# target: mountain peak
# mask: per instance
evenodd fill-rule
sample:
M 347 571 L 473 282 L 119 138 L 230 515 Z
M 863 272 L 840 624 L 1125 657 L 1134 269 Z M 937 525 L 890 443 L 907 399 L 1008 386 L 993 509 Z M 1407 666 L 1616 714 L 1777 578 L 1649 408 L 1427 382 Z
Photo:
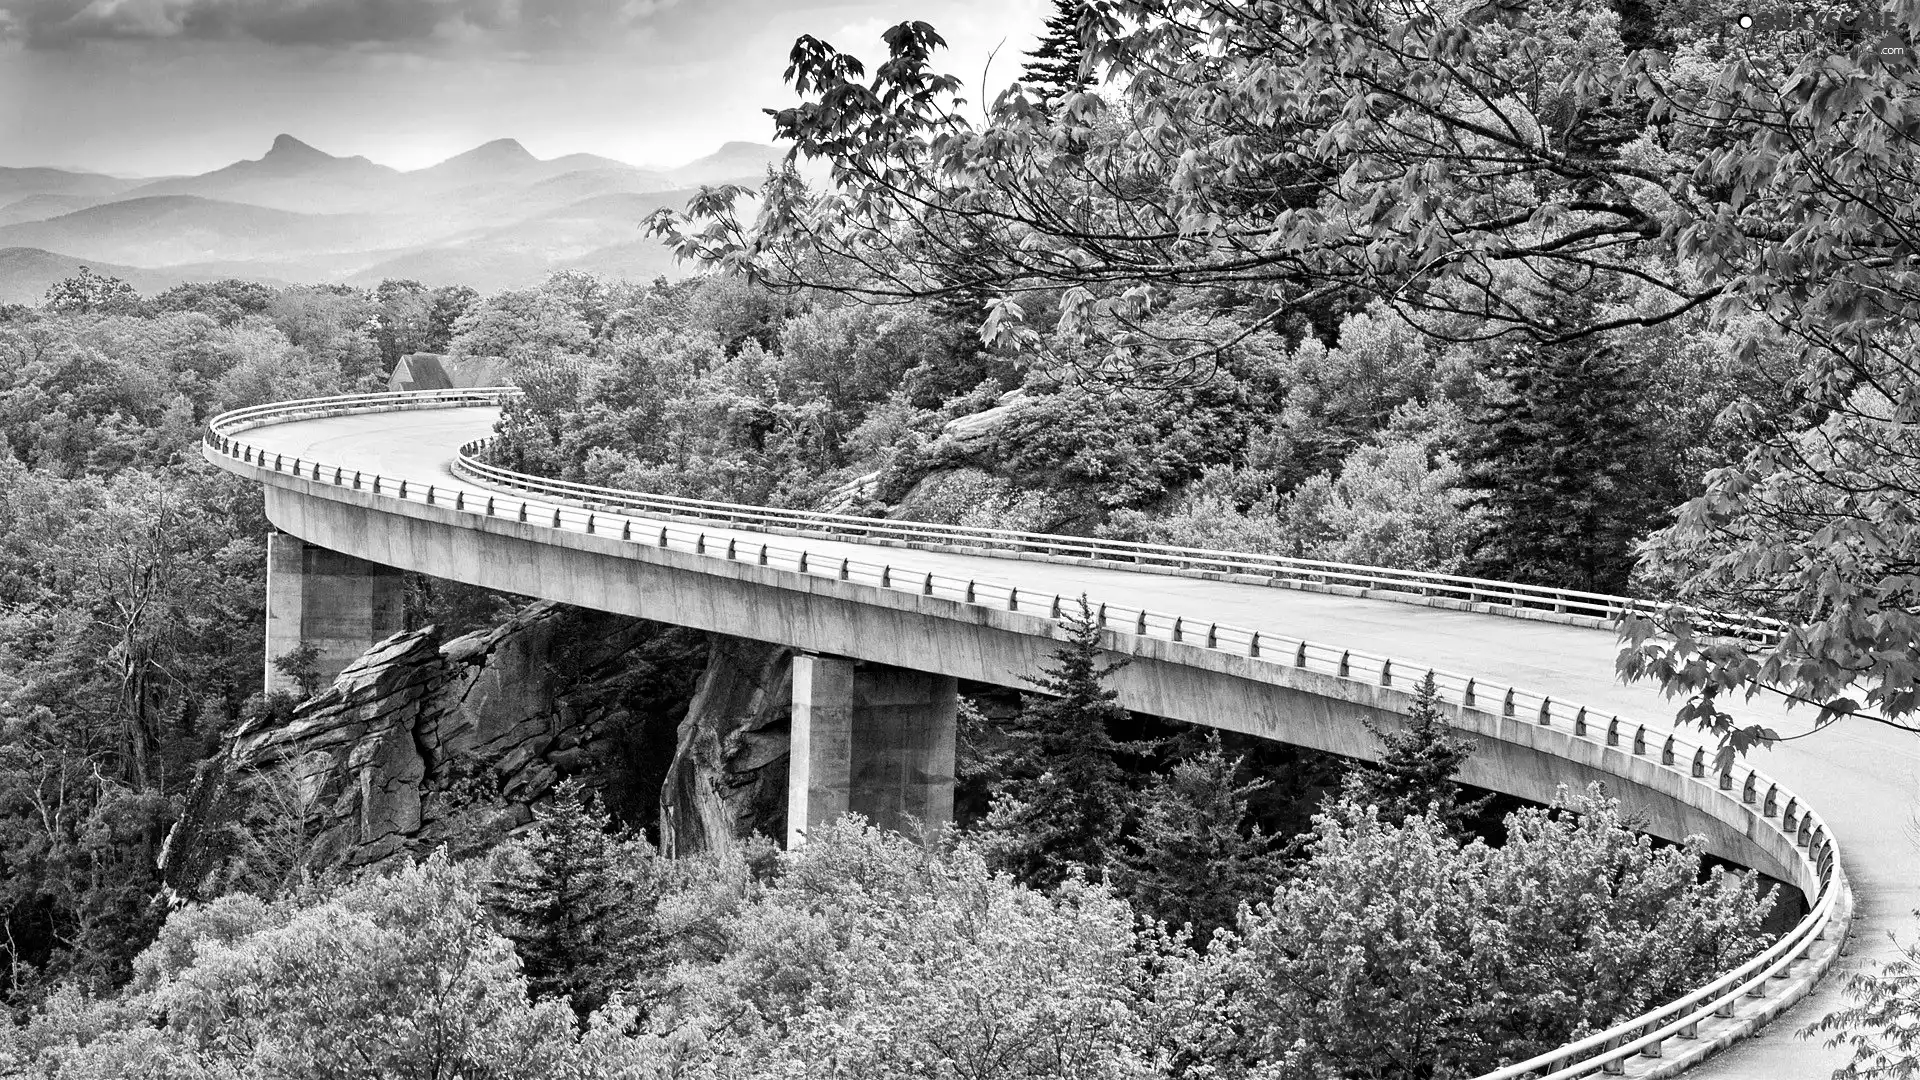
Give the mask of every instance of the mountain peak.
M 294 137 L 283 133 L 276 137 L 265 159 L 282 160 L 307 159 L 323 159 L 329 156 Z
M 502 138 L 487 142 L 462 156 L 500 160 L 538 160 L 521 144 L 514 138 Z
M 477 172 L 489 175 L 524 172 L 543 164 L 514 138 L 502 138 L 491 141 L 447 159 L 423 171 L 431 175 L 471 176 Z

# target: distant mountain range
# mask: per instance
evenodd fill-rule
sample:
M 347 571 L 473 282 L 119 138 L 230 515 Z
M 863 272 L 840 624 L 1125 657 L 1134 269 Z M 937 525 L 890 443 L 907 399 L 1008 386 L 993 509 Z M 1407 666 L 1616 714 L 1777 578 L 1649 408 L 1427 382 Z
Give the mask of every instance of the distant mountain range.
M 403 172 L 360 157 L 331 156 L 289 135 L 280 135 L 265 155 L 195 176 L 131 179 L 54 168 L 0 168 L 0 302 L 37 303 L 51 284 L 87 265 L 150 292 L 183 282 L 238 277 L 266 282 L 376 284 L 384 278 L 412 278 L 428 285 L 466 284 L 484 292 L 536 284 L 553 270 L 576 268 L 637 281 L 678 272 L 667 249 L 639 232 L 640 221 L 658 207 L 682 207 L 700 185 L 727 182 L 756 184 L 785 151 L 766 144 L 730 142 L 711 155 L 675 168 L 649 169 L 586 153 L 540 160 L 513 139 L 495 140 L 427 168 Z

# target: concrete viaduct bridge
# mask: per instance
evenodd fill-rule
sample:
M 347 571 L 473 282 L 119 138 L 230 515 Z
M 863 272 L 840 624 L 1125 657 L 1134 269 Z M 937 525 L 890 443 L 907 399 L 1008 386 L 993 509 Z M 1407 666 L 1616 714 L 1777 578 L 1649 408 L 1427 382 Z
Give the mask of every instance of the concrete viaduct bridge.
M 213 420 L 203 450 L 216 465 L 262 484 L 275 535 L 268 560 L 268 657 L 312 642 L 327 676 L 399 627 L 398 572 L 417 571 L 482 586 L 804 649 L 795 663 L 789 839 L 850 808 L 883 823 L 951 818 L 956 680 L 1021 687 L 1057 644 L 1061 611 L 1088 596 L 1110 651 L 1132 658 L 1113 682 L 1126 708 L 1366 759 L 1375 747 L 1359 719 L 1403 716 L 1415 683 L 1433 669 L 1452 722 L 1478 744 L 1464 781 L 1543 803 L 1561 786 L 1602 780 L 1666 839 L 1703 835 L 1708 851 L 1797 886 L 1808 913 L 1765 954 L 1670 1004 L 1483 1080 L 1613 1074 L 1706 1077 L 1825 1078 L 1846 1056 L 1794 1033 L 1839 1004 L 1841 977 L 1894 954 L 1888 935 L 1920 901 L 1913 856 L 1911 794 L 1920 771 L 1920 739 L 1860 720 L 1760 755 L 1780 779 L 1740 762 L 1720 773 L 1710 752 L 1665 721 L 1674 711 L 1652 688 L 1616 683 L 1609 623 L 1630 600 L 1460 578 L 1296 560 L 802 513 L 596 489 L 508 473 L 471 456 L 492 430 L 505 389 L 364 395 L 267 405 Z M 1807 728 L 1810 716 L 1772 717 L 1783 734 Z

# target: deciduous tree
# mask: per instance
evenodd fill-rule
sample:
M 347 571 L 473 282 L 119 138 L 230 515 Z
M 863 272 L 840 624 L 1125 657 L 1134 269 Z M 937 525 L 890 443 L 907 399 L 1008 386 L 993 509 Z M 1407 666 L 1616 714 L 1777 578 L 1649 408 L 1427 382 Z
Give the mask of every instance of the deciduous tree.
M 531 1003 L 510 942 L 493 931 L 469 874 L 439 857 L 326 894 L 269 906 L 247 897 L 232 897 L 176 914 L 154 948 L 143 955 L 137 990 L 124 1003 L 93 1004 L 71 993 L 35 1015 L 14 1044 L 36 1077 L 83 1080 L 133 1075 L 171 1078 L 384 1076 L 417 1080 L 458 1080 L 637 1075 L 657 1064 L 646 1040 L 630 1037 L 631 1012 L 614 1008 L 579 1033 L 572 1012 L 558 1001 Z
M 1852 1054 L 1846 1065 L 1833 1073 L 1837 1080 L 1906 1080 L 1920 1074 L 1920 1032 L 1913 1020 L 1920 1012 L 1920 950 L 1909 944 L 1902 947 L 1902 956 L 1850 977 L 1846 983 L 1847 1005 L 1809 1026 L 1805 1035 L 1823 1037 L 1829 1047 L 1850 1047 Z
M 142 304 L 141 297 L 132 286 L 118 278 L 93 273 L 90 268 L 82 266 L 78 274 L 60 281 L 49 287 L 45 297 L 45 306 L 48 311 L 58 314 L 139 314 Z
M 1052 894 L 1033 891 L 989 870 L 979 853 L 966 847 L 930 855 L 911 840 L 845 821 L 816 829 L 767 890 L 724 925 L 725 949 L 716 964 L 683 971 L 682 1016 L 708 1033 L 709 1060 L 719 1075 L 760 1077 L 834 1075 L 871 1080 L 933 1073 L 1004 1080 L 1132 1080 L 1155 1075 L 1148 955 L 1136 939 L 1129 906 L 1100 887 L 1073 881 Z
M 669 214 L 654 221 L 684 252 L 780 282 L 817 284 L 883 300 L 990 286 L 1000 299 L 982 326 L 990 339 L 1033 342 L 1022 297 L 1061 289 L 1061 326 L 1125 354 L 1149 328 L 1145 318 L 1192 287 L 1216 290 L 1241 306 L 1219 326 L 1247 332 L 1335 295 L 1377 296 L 1438 330 L 1460 313 L 1489 325 L 1466 333 L 1518 332 L 1547 341 L 1591 333 L 1610 319 L 1574 327 L 1548 325 L 1496 279 L 1509 266 L 1575 266 L 1606 276 L 1627 271 L 1623 248 L 1666 241 L 1665 220 L 1697 209 L 1688 190 L 1678 207 L 1660 184 L 1683 169 L 1655 173 L 1604 133 L 1608 104 L 1623 83 L 1636 87 L 1611 14 L 1565 4 L 1523 9 L 1488 5 L 1445 17 L 1417 5 L 1354 0 L 1309 10 L 1278 3 L 1222 5 L 1205 0 L 1114 0 L 1086 5 L 1078 33 L 1112 97 L 1072 92 L 1049 108 L 1024 89 L 1000 93 L 978 125 L 959 107 L 960 79 L 936 73 L 931 58 L 944 41 L 924 22 L 888 30 L 889 59 L 868 80 L 861 64 L 812 36 L 796 42 L 787 76 L 807 101 L 774 114 L 778 133 L 832 164 L 836 190 L 812 194 L 788 177 L 770 187 L 755 227 L 734 219 L 728 192 L 693 208 L 709 225 L 681 228 Z M 1672 302 L 1646 318 L 1660 320 L 1708 302 L 1719 289 L 1688 288 L 1671 274 Z M 1183 343 L 1171 360 L 1213 353 L 1202 335 L 1159 335 Z M 972 272 L 956 277 L 932 272 L 965 251 Z
M 1436 814 L 1416 815 L 1393 827 L 1366 808 L 1352 807 L 1319 818 L 1306 865 L 1209 954 L 1224 978 L 1225 1018 L 1238 1032 L 1215 1060 L 1265 1066 L 1276 1077 L 1363 1076 L 1385 1077 L 1472 1076 L 1578 1038 L 1677 996 L 1764 948 L 1761 922 L 1771 904 L 1750 879 L 1718 869 L 1703 880 L 1697 846 L 1655 848 L 1649 838 L 1635 834 L 1616 803 L 1591 790 L 1552 809 L 1520 811 L 1508 817 L 1509 841 L 1501 849 L 1456 839 Z

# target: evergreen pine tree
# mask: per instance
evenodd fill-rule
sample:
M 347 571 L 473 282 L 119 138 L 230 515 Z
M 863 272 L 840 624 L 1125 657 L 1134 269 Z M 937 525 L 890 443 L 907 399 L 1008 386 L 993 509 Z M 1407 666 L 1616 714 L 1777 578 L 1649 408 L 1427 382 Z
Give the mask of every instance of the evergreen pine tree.
M 1044 30 L 1036 47 L 1026 54 L 1028 59 L 1022 70 L 1022 83 L 1046 102 L 1056 101 L 1067 94 L 1085 89 L 1092 81 L 1086 65 L 1086 52 L 1077 28 L 1084 0 L 1055 0 L 1053 14 L 1046 20 Z
M 1062 621 L 1069 635 L 1039 678 L 1028 679 L 1042 692 L 1026 696 L 1021 713 L 1009 730 L 1016 759 L 1008 777 L 996 786 L 994 802 L 982 829 L 985 847 L 996 866 L 1034 888 L 1050 889 L 1062 882 L 1076 865 L 1096 877 L 1104 876 L 1115 861 L 1136 794 L 1121 759 L 1149 752 L 1152 743 L 1119 740 L 1112 732 L 1130 716 L 1104 681 L 1125 662 L 1103 663 L 1098 628 L 1084 595 L 1077 614 L 1069 613 Z
M 1155 779 L 1141 799 L 1138 828 L 1120 880 L 1139 909 L 1172 926 L 1191 925 L 1195 944 L 1205 948 L 1216 930 L 1234 923 L 1239 903 L 1265 900 L 1281 877 L 1282 861 L 1278 839 L 1247 823 L 1249 800 L 1270 785 L 1266 781 L 1236 784 L 1244 759 L 1225 755 L 1218 732 L 1210 732 L 1204 749 Z
M 1367 720 L 1367 726 L 1384 747 L 1380 763 L 1355 765 L 1348 773 L 1343 785 L 1342 798 L 1355 804 L 1376 806 L 1381 820 L 1396 826 L 1433 808 L 1442 822 L 1455 834 L 1464 831 L 1465 822 L 1485 806 L 1486 799 L 1462 801 L 1454 777 L 1473 751 L 1472 742 L 1453 735 L 1440 709 L 1435 679 L 1430 672 L 1417 687 L 1404 729 L 1387 732 Z
M 996 294 L 990 285 L 991 275 L 984 267 L 992 261 L 983 254 L 978 228 L 960 228 L 934 242 L 949 249 L 952 256 L 933 269 L 933 276 L 943 290 L 927 304 L 940 334 L 933 355 L 906 374 L 904 387 L 909 401 L 917 407 L 937 409 L 953 398 L 969 392 L 988 379 L 996 377 L 1006 386 L 1019 382 L 1007 360 L 990 352 L 980 339 L 980 327 Z
M 1476 570 L 1484 576 L 1591 591 L 1620 592 L 1625 590 L 1638 539 L 1657 524 L 1646 476 L 1647 443 L 1640 424 L 1638 379 L 1613 345 L 1588 341 L 1513 350 L 1495 361 L 1490 371 L 1499 386 L 1473 420 L 1462 460 L 1474 503 L 1489 511 L 1486 529 L 1475 545 Z
M 606 1001 L 612 991 L 630 982 L 647 954 L 656 890 L 649 887 L 652 853 L 645 841 L 619 838 L 609 831 L 609 818 L 579 783 L 568 779 L 557 786 L 550 805 L 536 808 L 534 827 L 511 840 L 496 853 L 487 902 L 520 955 L 531 993 L 537 996 L 564 995 L 583 1018 Z

